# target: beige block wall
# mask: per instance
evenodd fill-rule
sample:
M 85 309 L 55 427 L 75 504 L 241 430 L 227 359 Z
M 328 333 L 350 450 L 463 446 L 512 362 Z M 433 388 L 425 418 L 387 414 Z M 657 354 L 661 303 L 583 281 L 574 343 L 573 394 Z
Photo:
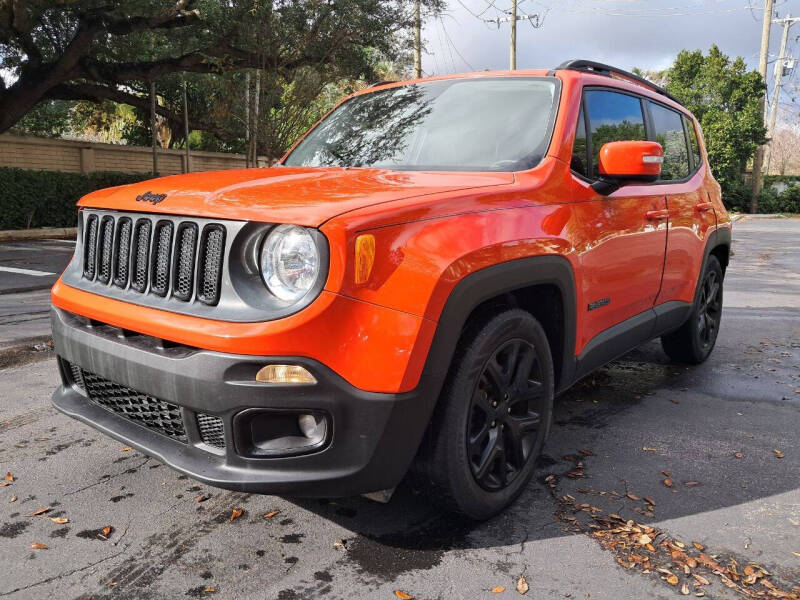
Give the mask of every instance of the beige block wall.
M 152 168 L 152 148 L 32 137 L 25 137 L 3 134 L 0 137 L 0 167 L 7 167 L 85 173 L 96 171 L 111 171 L 131 173 L 151 172 Z M 204 171 L 245 168 L 245 155 L 208 152 L 191 152 L 191 171 Z M 163 175 L 185 173 L 185 155 L 183 150 L 158 149 L 158 171 Z M 267 166 L 267 162 L 263 158 L 259 160 L 259 166 Z

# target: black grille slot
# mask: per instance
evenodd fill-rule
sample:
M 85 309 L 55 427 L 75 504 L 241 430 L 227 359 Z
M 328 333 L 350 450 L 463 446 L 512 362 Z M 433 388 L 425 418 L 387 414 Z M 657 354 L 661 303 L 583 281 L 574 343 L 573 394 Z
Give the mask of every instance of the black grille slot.
M 111 279 L 114 227 L 114 219 L 110 216 L 104 216 L 100 222 L 99 244 L 99 259 L 97 280 L 106 285 Z
M 125 288 L 128 282 L 129 266 L 131 244 L 132 222 L 129 217 L 124 217 L 118 220 L 115 248 L 114 270 L 113 281 L 114 285 L 121 288 Z
M 97 247 L 98 219 L 97 215 L 90 215 L 86 222 L 86 231 L 84 243 L 84 255 L 83 274 L 85 278 L 93 280 L 96 273 L 96 253 Z
M 176 405 L 126 387 L 78 367 L 82 377 L 87 395 L 92 402 L 124 418 L 183 443 L 188 442 L 180 408 Z M 69 365 L 74 376 L 74 365 Z
M 169 288 L 169 281 L 173 228 L 173 224 L 168 221 L 159 221 L 156 225 L 154 235 L 154 244 L 152 261 L 151 284 L 151 293 L 161 296 L 165 296 Z
M 138 292 L 143 293 L 147 287 L 148 277 L 148 258 L 152 225 L 150 221 L 146 219 L 138 219 L 135 225 L 132 247 L 131 278 L 131 288 Z
M 188 301 L 192 298 L 194 275 L 195 259 L 198 230 L 197 224 L 191 223 L 182 223 L 178 228 L 176 243 L 177 247 L 176 256 L 176 265 L 173 272 L 173 297 L 183 301 Z
M 209 305 L 216 305 L 219 301 L 225 244 L 225 228 L 219 224 L 213 224 L 205 226 L 201 237 L 198 269 L 197 290 L 197 296 L 200 301 Z
M 206 444 L 213 447 L 223 449 L 225 448 L 225 442 L 223 421 L 218 417 L 202 413 L 197 413 L 197 422 L 201 440 Z
M 69 369 L 72 380 L 75 385 L 80 389 L 85 391 L 85 383 L 83 377 L 82 371 L 80 367 L 73 363 L 66 363 Z

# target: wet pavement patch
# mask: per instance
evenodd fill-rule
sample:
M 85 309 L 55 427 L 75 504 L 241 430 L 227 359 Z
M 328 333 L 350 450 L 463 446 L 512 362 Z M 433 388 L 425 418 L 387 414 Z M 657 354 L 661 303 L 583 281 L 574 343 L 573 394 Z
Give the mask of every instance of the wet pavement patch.
M 20 521 L 13 523 L 4 523 L 0 528 L 0 537 L 10 538 L 14 538 L 23 533 L 26 528 L 31 524 L 25 521 Z
M 90 539 L 103 542 L 108 540 L 103 534 L 103 527 L 98 529 L 90 530 L 83 530 L 77 533 L 75 536 L 84 539 Z
M 288 544 L 297 544 L 301 543 L 302 538 L 305 537 L 305 534 L 299 533 L 294 533 L 292 534 L 287 534 L 281 538 L 281 542 Z

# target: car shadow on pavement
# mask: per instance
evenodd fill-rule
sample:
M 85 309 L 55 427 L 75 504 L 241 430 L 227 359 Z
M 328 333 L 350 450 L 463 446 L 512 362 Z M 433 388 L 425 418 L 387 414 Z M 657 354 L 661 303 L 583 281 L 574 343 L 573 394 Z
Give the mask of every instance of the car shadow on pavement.
M 499 547 L 523 549 L 526 543 L 576 533 L 576 529 L 564 512 L 559 498 L 573 498 L 572 507 L 583 505 L 600 514 L 618 514 L 623 519 L 650 524 L 749 502 L 798 488 L 795 464 L 775 459 L 774 446 L 792 438 L 797 407 L 780 407 L 793 416 L 781 424 L 763 415 L 754 399 L 732 397 L 705 389 L 718 368 L 712 361 L 696 367 L 671 364 L 654 341 L 592 374 L 556 399 L 553 428 L 530 485 L 510 508 L 483 524 L 441 512 L 422 492 L 402 483 L 389 504 L 382 505 L 363 498 L 291 501 L 355 533 L 354 537 L 344 540 L 348 558 L 363 576 L 385 581 L 412 570 L 432 568 L 451 550 Z M 800 572 L 783 569 L 782 576 L 800 581 Z M 500 560 L 494 567 L 501 572 L 513 566 Z

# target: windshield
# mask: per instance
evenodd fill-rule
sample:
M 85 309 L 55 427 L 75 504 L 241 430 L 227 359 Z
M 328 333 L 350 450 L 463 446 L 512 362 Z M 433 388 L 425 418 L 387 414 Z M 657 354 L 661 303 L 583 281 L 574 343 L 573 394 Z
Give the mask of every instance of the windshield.
M 458 79 L 417 83 L 356 96 L 345 102 L 309 133 L 283 163 L 288 166 L 321 167 L 325 166 L 366 167 L 407 170 L 478 171 L 512 171 L 528 169 L 536 165 L 546 153 L 556 106 L 556 81 L 551 78 L 503 78 Z

